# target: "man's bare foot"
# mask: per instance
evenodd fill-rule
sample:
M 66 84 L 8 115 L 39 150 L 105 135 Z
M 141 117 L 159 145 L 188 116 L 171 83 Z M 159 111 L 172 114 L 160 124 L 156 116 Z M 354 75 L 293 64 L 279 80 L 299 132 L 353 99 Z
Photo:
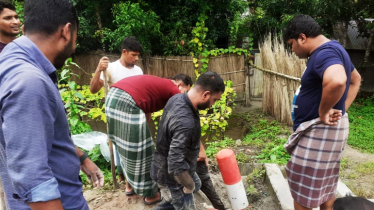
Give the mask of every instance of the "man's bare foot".
M 130 184 L 127 182 L 126 181 L 126 186 L 125 193 L 131 193 L 132 192 L 132 188 Z
M 120 183 L 125 180 L 125 179 L 123 174 L 119 174 L 118 184 L 119 183 Z
M 151 203 L 161 200 L 161 195 L 159 191 L 155 196 L 151 197 L 146 197 L 145 200 L 147 203 Z

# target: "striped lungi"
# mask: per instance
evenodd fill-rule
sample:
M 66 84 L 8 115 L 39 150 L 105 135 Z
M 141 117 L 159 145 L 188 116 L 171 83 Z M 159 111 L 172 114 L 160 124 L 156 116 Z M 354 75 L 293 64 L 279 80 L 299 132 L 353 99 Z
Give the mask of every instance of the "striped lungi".
M 116 146 L 120 157 L 120 162 L 127 180 L 136 194 L 146 197 L 154 196 L 158 190 L 157 184 L 152 180 L 150 174 L 151 164 L 154 152 L 154 144 L 146 120 L 145 114 L 137 105 L 133 98 L 129 94 L 122 90 L 117 88 L 111 88 L 107 96 L 105 108 L 108 125 L 108 136 Z
M 285 149 L 290 153 L 291 157 L 286 166 L 286 171 L 291 192 L 295 201 L 301 205 L 310 208 L 315 208 L 335 197 L 336 190 L 339 177 L 340 164 L 343 151 L 347 141 L 349 130 L 348 114 L 345 114 L 337 125 L 331 126 L 323 124 L 318 118 L 313 120 L 302 123 L 293 134 L 289 137 L 288 141 L 285 145 Z

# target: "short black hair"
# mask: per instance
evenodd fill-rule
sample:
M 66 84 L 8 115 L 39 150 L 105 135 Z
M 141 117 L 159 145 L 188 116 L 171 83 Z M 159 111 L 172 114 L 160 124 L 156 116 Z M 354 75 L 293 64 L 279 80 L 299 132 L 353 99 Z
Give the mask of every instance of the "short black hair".
M 362 197 L 355 197 L 348 195 L 348 196 L 341 198 L 337 198 L 334 203 L 333 206 L 333 210 L 351 210 L 355 209 L 364 210 L 373 210 L 374 208 L 374 203 Z
M 16 10 L 15 6 L 11 3 L 7 1 L 0 0 L 0 13 L 6 8 L 10 10 L 16 11 Z
M 137 38 L 134 36 L 128 36 L 130 37 L 125 37 L 122 42 L 122 47 L 121 45 L 122 51 L 125 49 L 128 51 L 139 52 L 139 53 L 142 52 L 142 46 L 139 42 Z
M 24 30 L 28 33 L 40 33 L 46 35 L 52 35 L 57 32 L 60 26 L 71 23 L 73 28 L 72 31 L 74 31 L 74 28 L 78 29 L 79 23 L 78 16 L 73 4 L 70 0 L 26 0 L 24 7 Z
M 177 81 L 181 81 L 185 84 L 183 85 L 189 86 L 187 85 L 192 86 L 193 84 L 191 77 L 188 76 L 184 74 L 178 74 L 176 75 L 170 79 Z
M 219 92 L 223 93 L 225 90 L 225 85 L 223 80 L 217 73 L 210 71 L 209 71 L 200 75 L 197 80 L 195 86 L 197 86 L 203 90 L 205 91 L 209 91 L 213 93 L 219 93 Z
M 310 37 L 312 38 L 317 37 L 317 36 L 322 34 L 322 29 L 318 23 L 311 17 L 308 15 L 301 15 L 303 14 L 295 16 L 292 20 L 291 20 L 283 31 L 283 38 L 285 42 L 286 42 L 291 39 L 295 39 L 296 40 L 298 39 L 300 34 L 305 34 L 306 37 Z

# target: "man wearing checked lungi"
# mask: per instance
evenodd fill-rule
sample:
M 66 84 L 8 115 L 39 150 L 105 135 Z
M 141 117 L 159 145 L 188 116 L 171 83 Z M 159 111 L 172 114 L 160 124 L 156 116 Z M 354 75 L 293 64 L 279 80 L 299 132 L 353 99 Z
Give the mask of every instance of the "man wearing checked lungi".
M 346 111 L 355 98 L 360 87 L 361 77 L 353 65 L 345 49 L 336 41 L 331 41 L 322 35 L 321 28 L 316 21 L 307 15 L 296 15 L 289 23 L 284 32 L 284 39 L 291 47 L 293 52 L 300 58 L 308 59 L 307 67 L 301 79 L 301 86 L 295 95 L 292 108 L 293 112 L 294 132 L 289 138 L 284 148 L 292 155 L 286 166 L 286 170 L 289 184 L 294 201 L 295 210 L 305 210 L 320 207 L 321 210 L 332 210 L 339 176 L 340 163 L 349 132 L 349 123 Z
M 154 149 L 154 143 L 147 124 L 147 119 L 150 113 L 163 109 L 169 99 L 176 94 L 183 93 L 190 89 L 192 81 L 189 76 L 182 74 L 178 74 L 171 79 L 167 79 L 149 75 L 141 75 L 129 77 L 123 79 L 111 86 L 106 101 L 105 108 L 108 125 L 108 136 L 116 146 L 120 157 L 120 163 L 127 181 L 126 188 L 127 195 L 135 193 L 144 197 L 143 202 L 148 205 L 161 201 L 161 196 L 158 192 L 158 185 L 151 179 L 150 172 Z

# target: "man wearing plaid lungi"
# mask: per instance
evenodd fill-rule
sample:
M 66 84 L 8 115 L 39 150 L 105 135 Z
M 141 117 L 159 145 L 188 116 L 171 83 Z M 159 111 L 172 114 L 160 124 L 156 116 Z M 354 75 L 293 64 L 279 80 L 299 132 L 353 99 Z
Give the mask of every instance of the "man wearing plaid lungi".
M 158 192 L 157 184 L 151 179 L 150 170 L 154 149 L 154 144 L 147 123 L 148 114 L 161 110 L 172 96 L 188 90 L 192 84 L 191 78 L 186 75 L 180 74 L 171 79 L 167 79 L 149 75 L 140 75 L 125 78 L 112 85 L 106 100 L 106 113 L 108 124 L 108 134 L 110 138 L 116 146 L 120 157 L 120 162 L 124 171 L 127 183 L 126 188 L 127 195 L 135 193 L 144 197 L 143 202 L 148 205 L 161 201 L 161 196 Z
M 284 148 L 291 154 L 291 158 L 286 167 L 287 176 L 294 202 L 295 210 L 307 210 L 318 207 L 322 210 L 331 210 L 335 199 L 335 193 L 339 176 L 340 163 L 349 132 L 349 123 L 346 111 L 356 97 L 360 84 L 361 78 L 343 47 L 336 41 L 331 41 L 322 35 L 321 28 L 316 21 L 307 15 L 296 15 L 289 23 L 284 32 L 284 39 L 291 47 L 293 52 L 300 58 L 308 58 L 307 67 L 301 79 L 301 85 L 293 100 L 292 113 L 294 124 L 293 128 L 295 132 L 290 137 Z

